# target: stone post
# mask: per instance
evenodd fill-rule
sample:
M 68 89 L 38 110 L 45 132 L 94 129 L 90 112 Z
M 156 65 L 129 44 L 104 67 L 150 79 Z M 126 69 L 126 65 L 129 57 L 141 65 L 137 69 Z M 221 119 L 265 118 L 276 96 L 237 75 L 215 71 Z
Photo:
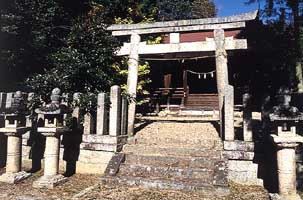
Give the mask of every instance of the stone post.
M 140 35 L 136 34 L 132 34 L 131 37 L 131 43 L 129 59 L 128 66 L 128 71 L 127 88 L 127 92 L 130 96 L 131 100 L 128 110 L 128 131 L 127 131 L 130 136 L 134 135 L 135 113 L 136 115 L 136 102 L 135 102 L 137 91 L 138 74 L 139 56 L 138 52 L 139 48 L 140 40 L 141 40 Z
M 296 166 L 295 149 L 298 145 L 298 144 L 303 142 L 303 137 L 296 135 L 296 127 L 291 127 L 291 131 L 283 131 L 282 127 L 278 127 L 278 135 L 271 135 L 272 140 L 276 144 L 277 148 L 277 161 L 279 188 L 279 197 L 284 200 L 299 200 L 301 199 L 297 193 L 296 188 Z
M 110 111 L 109 118 L 110 116 L 109 125 L 109 135 L 112 136 L 116 136 L 120 135 L 121 127 L 121 88 L 118 86 L 112 86 L 111 89 L 110 96 L 110 100 L 111 104 L 110 107 Z
M 44 157 L 44 175 L 37 180 L 33 182 L 33 187 L 38 188 L 47 188 L 52 189 L 59 184 L 64 183 L 68 179 L 62 175 L 58 173 L 59 171 L 59 166 L 60 144 L 60 135 L 70 130 L 64 125 L 64 115 L 70 110 L 63 104 L 59 105 L 60 95 L 60 90 L 57 88 L 52 91 L 51 98 L 52 102 L 44 107 L 35 110 L 36 113 L 44 115 L 44 127 L 38 127 L 37 131 L 46 137 L 46 143 Z
M 223 116 L 224 96 L 225 88 L 228 84 L 228 78 L 227 53 L 225 49 L 225 37 L 224 30 L 222 29 L 217 29 L 215 30 L 214 31 L 214 37 L 216 45 L 216 49 L 215 53 L 216 59 L 216 72 L 217 84 L 219 100 L 219 104 L 220 122 L 220 134 L 222 137 L 223 133 L 223 125 L 224 121 Z
M 232 141 L 235 139 L 234 126 L 234 90 L 233 86 L 229 85 L 228 84 L 225 88 L 224 105 L 224 113 L 223 117 L 224 121 L 224 140 L 231 141 Z
M 104 93 L 100 93 L 99 95 L 98 93 L 97 108 L 97 129 L 96 134 L 99 135 L 104 135 L 108 132 L 107 117 L 108 117 L 107 113 L 106 104 L 105 106 L 106 98 L 106 94 Z
M 5 101 L 4 103 L 5 98 L 5 94 L 4 93 L 0 93 L 0 109 L 3 110 L 1 109 L 5 108 Z M 0 115 L 0 127 L 4 127 L 4 116 Z
M 80 113 L 81 115 L 80 110 L 80 109 L 78 106 L 74 108 L 72 112 L 72 116 L 74 119 L 75 121 L 76 119 L 77 127 L 78 128 L 80 128 Z M 73 96 L 73 101 L 78 103 L 80 100 L 80 95 L 82 94 L 78 93 L 74 93 Z
M 127 124 L 128 118 L 127 120 L 128 116 L 127 114 L 128 108 L 128 101 L 126 97 L 124 96 L 123 95 L 122 99 L 121 120 L 121 135 L 127 135 Z
M 12 105 L 13 93 L 7 93 L 6 97 L 5 108 L 10 108 Z
M 83 133 L 84 135 L 93 134 L 94 132 L 94 121 L 93 117 L 91 113 L 86 113 L 84 116 L 84 122 L 83 124 L 84 128 Z
M 244 141 L 248 141 L 249 142 L 253 141 L 252 121 L 251 101 L 251 97 L 250 94 L 247 93 L 243 95 L 243 135 Z

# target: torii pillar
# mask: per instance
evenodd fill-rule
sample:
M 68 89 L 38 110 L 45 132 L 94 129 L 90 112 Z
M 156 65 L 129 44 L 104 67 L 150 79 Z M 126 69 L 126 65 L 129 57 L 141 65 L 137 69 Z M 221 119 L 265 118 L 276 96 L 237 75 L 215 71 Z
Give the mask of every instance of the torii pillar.
M 223 29 L 214 29 L 214 36 L 216 47 L 215 55 L 216 57 L 216 71 L 217 85 L 219 100 L 220 125 L 220 135 L 223 140 L 234 140 L 234 93 L 233 86 L 229 85 L 228 74 L 228 66 L 227 53 L 225 47 L 225 35 Z
M 127 88 L 127 92 L 131 99 L 128 110 L 128 135 L 133 137 L 134 133 L 135 116 L 136 110 L 136 100 L 135 102 L 137 91 L 138 75 L 139 55 L 138 50 L 139 52 L 139 47 L 140 41 L 141 39 L 139 34 L 133 34 L 131 35 L 130 46 L 130 51 L 128 65 L 128 71 Z

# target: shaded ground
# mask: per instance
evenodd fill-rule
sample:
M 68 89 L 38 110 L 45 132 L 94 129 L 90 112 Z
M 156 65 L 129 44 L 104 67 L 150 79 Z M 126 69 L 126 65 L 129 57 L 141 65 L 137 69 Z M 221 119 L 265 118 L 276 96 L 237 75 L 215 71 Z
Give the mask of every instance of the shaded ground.
M 98 175 L 84 175 L 78 174 L 68 178 L 70 180 L 64 184 L 59 186 L 52 190 L 46 189 L 37 189 L 32 187 L 32 183 L 39 178 L 43 174 L 40 172 L 33 174 L 33 176 L 28 179 L 17 184 L 13 185 L 2 183 L 0 183 L 0 200 L 9 200 L 13 199 L 28 200 L 38 200 L 42 199 L 48 200 L 69 199 L 80 191 L 84 189 L 97 183 L 98 181 Z M 0 173 L 3 174 L 3 169 L 1 169 Z

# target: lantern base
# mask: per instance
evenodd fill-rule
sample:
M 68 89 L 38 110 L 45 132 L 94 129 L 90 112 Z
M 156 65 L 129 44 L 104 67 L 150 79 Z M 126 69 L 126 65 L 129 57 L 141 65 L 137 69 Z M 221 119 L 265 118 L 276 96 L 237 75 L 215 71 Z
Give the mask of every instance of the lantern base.
M 300 196 L 297 194 L 295 195 L 283 196 L 276 193 L 272 194 L 270 194 L 270 199 L 275 200 L 302 200 Z
M 24 171 L 20 171 L 22 172 L 12 173 L 6 173 L 0 176 L 0 182 L 6 182 L 4 183 L 14 184 L 26 179 L 31 176 L 31 173 L 28 173 Z
M 34 182 L 33 185 L 34 188 L 43 188 L 52 189 L 57 186 L 64 183 L 69 180 L 67 178 L 60 174 L 52 176 L 43 176 Z

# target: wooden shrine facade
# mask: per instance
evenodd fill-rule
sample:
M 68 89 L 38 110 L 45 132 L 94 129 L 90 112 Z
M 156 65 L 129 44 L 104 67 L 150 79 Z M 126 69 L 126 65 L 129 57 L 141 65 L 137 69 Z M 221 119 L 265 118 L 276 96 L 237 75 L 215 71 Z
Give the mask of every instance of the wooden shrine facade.
M 212 57 L 215 64 L 214 68 L 217 91 L 217 94 L 212 94 L 217 100 L 221 118 L 221 123 L 224 118 L 222 111 L 226 102 L 224 98 L 228 89 L 233 95 L 233 87 L 229 85 L 228 76 L 227 56 L 228 51 L 235 50 L 247 49 L 247 40 L 241 37 L 241 32 L 245 27 L 247 22 L 255 19 L 257 15 L 257 11 L 248 13 L 226 17 L 186 20 L 159 22 L 143 24 L 118 24 L 110 26 L 108 30 L 112 31 L 112 35 L 126 38 L 130 36 L 129 42 L 125 42 L 121 48 L 117 53 L 118 56 L 129 56 L 129 63 L 127 89 L 128 93 L 131 97 L 136 98 L 136 94 L 138 78 L 138 59 L 180 60 L 184 61 L 183 74 L 183 86 L 179 88 L 171 88 L 169 87 L 159 88 L 161 93 L 166 93 L 173 90 L 177 93 L 175 95 L 182 98 L 181 106 L 188 105 L 188 101 L 202 100 L 206 98 L 198 95 L 190 99 L 187 82 L 188 77 L 187 73 L 191 70 L 185 69 L 186 61 L 195 58 Z M 128 133 L 132 134 L 134 129 L 134 124 L 136 108 L 135 102 L 132 102 L 129 107 L 128 116 L 129 118 Z M 147 42 L 148 36 L 164 36 L 163 42 L 158 44 L 150 44 Z M 197 75 L 204 75 L 203 73 Z

